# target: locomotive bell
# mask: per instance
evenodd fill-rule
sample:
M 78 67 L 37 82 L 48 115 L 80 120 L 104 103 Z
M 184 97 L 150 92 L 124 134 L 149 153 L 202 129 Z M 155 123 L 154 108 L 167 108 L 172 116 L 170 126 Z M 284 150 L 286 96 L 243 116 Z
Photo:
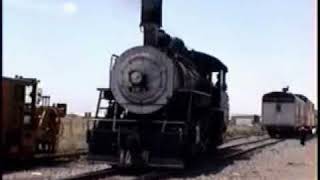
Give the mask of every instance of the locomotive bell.
M 119 57 L 113 67 L 111 74 L 111 90 L 117 102 L 130 112 L 140 114 L 152 113 L 158 110 L 166 104 L 168 97 L 172 96 L 176 81 L 174 77 L 174 67 L 172 60 L 159 50 L 150 46 L 139 46 L 126 51 L 121 55 Z

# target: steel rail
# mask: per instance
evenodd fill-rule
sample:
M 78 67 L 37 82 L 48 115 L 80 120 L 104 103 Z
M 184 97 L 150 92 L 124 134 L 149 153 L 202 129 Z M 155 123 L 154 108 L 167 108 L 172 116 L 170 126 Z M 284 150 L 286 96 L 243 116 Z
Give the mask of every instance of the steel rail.
M 229 146 L 227 146 L 224 148 L 218 149 L 220 150 L 231 149 L 232 148 L 244 146 L 251 144 L 259 144 L 231 153 L 227 153 L 219 157 L 215 157 L 212 161 L 217 161 L 217 163 L 222 162 L 228 160 L 233 160 L 236 158 L 262 148 L 276 144 L 285 140 L 285 139 L 276 140 L 270 139 L 272 138 L 263 138 L 265 139 L 260 139 L 258 140 L 241 143 Z M 96 179 L 103 178 L 117 174 L 121 174 L 120 173 L 117 169 L 108 168 L 108 169 L 99 170 L 99 171 L 90 172 L 63 179 L 66 180 L 91 180 Z M 135 178 L 137 180 L 147 180 L 162 179 L 166 179 L 174 174 L 176 175 L 182 174 L 186 173 L 182 171 L 177 171 L 170 169 L 166 170 L 152 170 L 146 173 L 144 173 Z M 200 170 L 192 171 L 188 171 L 188 173 L 193 172 L 193 173 L 202 171 L 206 171 L 206 169 L 202 169 Z M 268 142 L 264 142 L 269 140 L 273 140 L 274 141 Z
M 246 154 L 250 152 L 252 152 L 256 150 L 261 149 L 265 147 L 270 146 L 276 144 L 285 140 L 286 139 L 278 139 L 280 140 L 275 140 L 271 142 L 264 143 L 256 146 L 247 148 L 237 152 L 229 154 L 222 156 L 220 157 L 222 158 L 217 158 L 223 160 L 230 159 Z
M 80 151 L 68 153 L 63 153 L 47 154 L 46 153 L 40 154 L 36 154 L 33 158 L 34 160 L 51 159 L 57 159 L 62 158 L 75 157 L 83 155 L 85 155 L 89 152 L 86 150 L 80 150 Z
M 228 149 L 236 147 L 245 145 L 254 144 L 260 142 L 266 141 L 271 139 L 270 137 L 266 137 L 266 138 L 256 140 L 240 143 L 239 143 L 227 146 L 221 148 L 218 150 L 227 149 Z
M 107 168 L 99 170 L 95 171 L 92 171 L 76 175 L 64 178 L 61 180 L 94 180 L 102 178 L 105 178 L 107 176 L 111 176 L 117 174 L 119 171 L 116 169 L 110 168 Z
M 239 151 L 228 154 L 228 153 L 222 156 L 218 157 L 216 157 L 212 160 L 218 162 L 216 163 L 223 162 L 230 160 L 234 160 L 236 158 L 249 153 L 257 150 L 269 146 L 276 144 L 285 140 L 286 139 L 281 139 L 279 140 L 275 140 L 271 142 L 262 143 L 255 146 L 243 149 Z M 134 179 L 137 180 L 150 180 L 165 179 L 171 176 L 175 176 L 186 173 L 186 172 L 182 171 L 176 171 L 170 170 L 166 172 L 160 172 L 152 171 L 148 173 L 142 175 Z M 265 139 L 253 141 L 248 142 L 228 147 L 229 148 L 233 148 L 237 146 L 244 146 L 250 144 L 259 143 L 263 142 L 267 140 L 272 140 L 269 138 L 265 138 Z M 210 171 L 210 167 L 199 170 L 189 171 L 188 172 L 189 173 L 194 173 L 206 171 Z

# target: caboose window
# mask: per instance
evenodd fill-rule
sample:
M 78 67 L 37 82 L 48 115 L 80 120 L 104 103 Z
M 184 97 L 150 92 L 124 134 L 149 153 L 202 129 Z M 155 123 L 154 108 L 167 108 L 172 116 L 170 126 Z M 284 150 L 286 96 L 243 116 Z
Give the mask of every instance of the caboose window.
M 276 104 L 276 112 L 281 112 L 281 111 L 282 107 L 281 109 L 281 104 Z
M 31 95 L 33 90 L 32 87 L 33 86 L 26 86 L 25 91 L 25 103 L 32 103 L 32 99 Z

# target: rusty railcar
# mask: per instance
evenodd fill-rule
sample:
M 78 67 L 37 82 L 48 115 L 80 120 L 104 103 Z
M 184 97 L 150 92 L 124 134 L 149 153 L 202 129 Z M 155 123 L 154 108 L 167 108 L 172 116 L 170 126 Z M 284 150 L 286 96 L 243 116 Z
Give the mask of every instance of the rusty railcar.
M 50 107 L 50 97 L 41 95 L 38 90 L 38 80 L 33 78 L 25 78 L 16 76 L 15 78 L 2 77 L 2 117 L 0 122 L 1 124 L 1 140 L 3 147 L 0 155 L 7 160 L 28 160 L 34 158 L 36 154 L 49 154 L 55 153 L 55 148 L 56 146 L 61 124 L 60 117 L 65 117 L 67 105 L 65 104 L 58 104 Z
M 37 79 L 19 78 L 12 78 L 2 77 L 2 117 L 0 122 L 2 130 L 1 131 L 1 140 L 3 147 L 2 153 L 3 157 L 19 159 L 23 159 L 31 157 L 34 151 L 34 147 L 36 122 L 36 99 Z

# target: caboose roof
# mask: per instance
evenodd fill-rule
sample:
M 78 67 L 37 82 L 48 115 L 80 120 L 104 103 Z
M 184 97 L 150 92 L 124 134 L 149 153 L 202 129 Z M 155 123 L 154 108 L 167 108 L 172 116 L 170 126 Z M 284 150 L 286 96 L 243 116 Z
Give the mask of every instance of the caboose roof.
M 263 102 L 275 102 L 273 101 L 282 102 L 294 102 L 296 98 L 294 94 L 286 92 L 278 91 L 274 91 L 276 92 L 271 92 L 263 95 Z
M 34 78 L 24 78 L 22 77 L 18 78 L 14 78 L 2 76 L 2 80 L 10 81 L 14 81 L 15 83 L 19 83 L 27 85 L 31 85 L 38 82 L 38 80 Z
M 309 99 L 305 96 L 301 94 L 294 94 L 297 96 L 305 102 L 309 101 Z
M 195 63 L 203 70 L 207 72 L 218 72 L 222 70 L 226 72 L 228 72 L 228 70 L 227 66 L 222 63 L 219 59 L 213 56 L 197 51 L 192 50 L 191 53 L 191 54 L 194 60 L 195 58 Z

